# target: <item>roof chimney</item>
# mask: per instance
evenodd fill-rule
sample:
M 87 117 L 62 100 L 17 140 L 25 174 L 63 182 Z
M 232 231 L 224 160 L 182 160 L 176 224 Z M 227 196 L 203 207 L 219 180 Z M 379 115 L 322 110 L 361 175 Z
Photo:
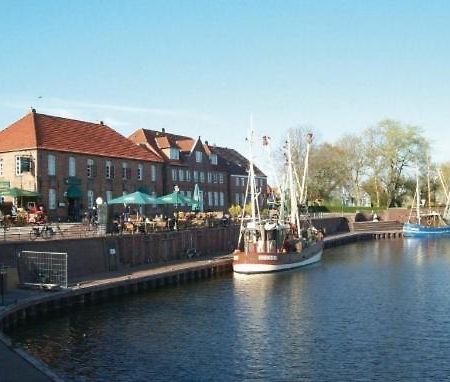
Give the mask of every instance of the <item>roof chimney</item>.
M 163 126 L 162 131 L 164 134 L 165 132 L 165 128 Z
M 32 107 L 31 106 L 31 111 L 32 113 L 36 113 L 36 109 Z
M 100 124 L 100 125 L 104 125 L 104 123 L 101 119 Z
M 206 139 L 205 144 L 208 145 L 208 141 Z

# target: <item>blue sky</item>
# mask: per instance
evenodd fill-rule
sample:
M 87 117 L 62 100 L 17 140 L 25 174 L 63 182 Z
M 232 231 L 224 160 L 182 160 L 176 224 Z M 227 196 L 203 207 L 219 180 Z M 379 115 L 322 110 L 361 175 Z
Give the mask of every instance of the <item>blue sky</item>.
M 312 126 L 323 140 L 334 141 L 346 133 L 356 133 L 386 117 L 421 126 L 433 144 L 433 160 L 447 162 L 446 146 L 450 139 L 448 128 L 450 92 L 450 1 L 230 1 L 63 1 L 10 1 L 2 0 L 0 17 L 0 128 L 5 127 L 25 114 L 32 105 L 40 112 L 93 121 L 102 120 L 126 136 L 138 128 L 162 129 L 191 136 L 200 136 L 211 143 L 236 148 L 245 154 L 247 150 L 244 140 L 252 113 L 257 134 L 271 136 L 277 145 L 290 127 L 301 125 Z M 265 169 L 262 156 L 256 162 Z

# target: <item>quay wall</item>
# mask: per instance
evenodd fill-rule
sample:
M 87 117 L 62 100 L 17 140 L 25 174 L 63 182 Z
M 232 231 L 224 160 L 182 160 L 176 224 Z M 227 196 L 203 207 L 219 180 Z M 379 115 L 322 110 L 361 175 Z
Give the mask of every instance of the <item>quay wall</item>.
M 73 283 L 80 279 L 97 274 L 122 270 L 126 268 L 146 264 L 159 264 L 176 260 L 187 259 L 189 250 L 199 256 L 206 256 L 215 254 L 232 252 L 236 244 L 239 230 L 238 226 L 223 227 L 154 233 L 146 235 L 141 234 L 131 235 L 104 236 L 91 238 L 55 240 L 48 240 L 13 242 L 0 242 L 0 263 L 14 267 L 18 256 L 21 251 L 64 252 L 68 253 L 68 282 Z

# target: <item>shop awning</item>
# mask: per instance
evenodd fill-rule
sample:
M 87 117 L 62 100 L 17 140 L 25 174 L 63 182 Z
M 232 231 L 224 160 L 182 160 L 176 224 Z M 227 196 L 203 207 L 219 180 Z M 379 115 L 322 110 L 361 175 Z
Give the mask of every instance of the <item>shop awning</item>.
M 69 199 L 78 199 L 82 198 L 82 192 L 79 187 L 75 186 L 77 185 L 72 185 L 70 186 L 69 186 L 66 192 L 66 197 Z

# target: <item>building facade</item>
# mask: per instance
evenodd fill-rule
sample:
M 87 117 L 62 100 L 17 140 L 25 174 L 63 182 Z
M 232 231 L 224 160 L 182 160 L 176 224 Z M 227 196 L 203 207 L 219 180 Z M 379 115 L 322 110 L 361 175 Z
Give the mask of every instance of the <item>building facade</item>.
M 37 202 L 43 206 L 51 218 L 79 220 L 84 212 L 94 207 L 100 198 L 104 201 L 138 190 L 143 190 L 151 194 L 162 194 L 162 162 L 159 157 L 140 147 L 102 123 L 93 123 L 40 114 L 33 111 L 0 132 L 0 181 L 9 186 L 40 193 Z M 160 211 L 158 206 L 146 206 L 146 213 Z

